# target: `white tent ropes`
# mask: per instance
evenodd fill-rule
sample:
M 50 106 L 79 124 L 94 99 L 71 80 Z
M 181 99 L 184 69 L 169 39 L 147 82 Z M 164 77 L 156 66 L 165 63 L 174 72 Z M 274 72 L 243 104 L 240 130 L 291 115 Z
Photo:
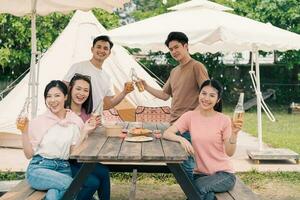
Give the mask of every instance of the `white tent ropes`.
M 37 110 L 38 115 L 46 109 L 44 101 L 43 92 L 46 84 L 55 79 L 62 79 L 72 64 L 84 60 L 90 59 L 92 55 L 90 49 L 94 38 L 101 34 L 105 34 L 106 30 L 98 21 L 91 12 L 87 12 L 77 11 L 72 18 L 67 26 L 43 56 L 40 61 L 39 72 L 39 83 L 38 88 L 39 92 Z M 104 63 L 103 68 L 111 77 L 114 87 L 117 92 L 122 90 L 125 82 L 130 80 L 130 73 L 131 67 L 135 69 L 138 76 L 143 78 L 151 85 L 156 88 L 161 88 L 155 81 L 127 52 L 124 48 L 116 44 L 115 44 L 109 57 Z M 27 96 L 27 87 L 29 80 L 29 74 L 0 102 L 0 132 L 19 133 L 15 126 L 15 122 Z M 154 97 L 146 92 L 139 93 L 136 89 L 133 92 L 126 96 L 126 98 L 121 104 L 116 107 L 126 118 L 134 113 L 134 109 L 139 105 L 154 107 L 166 106 L 170 106 L 170 101 L 163 101 Z
M 38 80 L 39 74 L 36 68 L 37 54 L 38 56 L 36 41 L 36 15 L 46 15 L 55 12 L 67 13 L 74 10 L 82 10 L 87 11 L 93 8 L 101 8 L 111 13 L 113 9 L 117 7 L 121 7 L 125 3 L 130 1 L 128 0 L 84 0 L 86 1 L 78 0 L 0 0 L 0 13 L 7 13 L 12 14 L 18 16 L 31 15 L 31 55 L 30 74 L 30 78 L 28 90 L 28 98 L 25 103 L 24 107 L 30 104 L 27 102 L 31 100 L 31 117 L 35 117 L 37 112 Z
M 140 48 L 145 51 L 149 50 L 156 51 L 158 50 L 166 52 L 167 48 L 165 47 L 164 42 L 168 34 L 172 31 L 181 31 L 187 34 L 189 38 L 189 49 L 191 53 L 199 52 L 202 53 L 209 52 L 213 53 L 220 52 L 226 53 L 231 52 L 251 51 L 255 58 L 256 69 L 254 70 L 252 65 L 250 73 L 256 93 L 257 99 L 257 116 L 259 145 L 259 149 L 262 150 L 262 130 L 261 107 L 263 102 L 263 109 L 267 112 L 270 119 L 274 121 L 274 118 L 263 101 L 260 88 L 260 82 L 258 52 L 260 50 L 267 51 L 280 50 L 278 51 L 295 50 L 300 49 L 300 35 L 276 27 L 269 24 L 262 23 L 251 19 L 222 11 L 227 9 L 218 9 L 207 4 L 207 1 L 199 0 L 193 0 L 194 3 L 188 2 L 169 9 L 175 11 L 163 14 L 117 28 L 112 30 L 108 33 L 116 43 L 126 46 Z

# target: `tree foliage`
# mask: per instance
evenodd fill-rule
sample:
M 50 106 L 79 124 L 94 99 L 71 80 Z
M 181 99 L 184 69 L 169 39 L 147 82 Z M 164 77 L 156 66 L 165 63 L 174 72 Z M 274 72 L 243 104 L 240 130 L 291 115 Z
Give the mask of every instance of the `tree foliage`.
M 147 18 L 151 17 L 164 13 L 168 11 L 167 8 L 171 7 L 177 4 L 187 1 L 188 0 L 168 0 L 166 4 L 163 3 L 163 0 L 150 0 L 152 1 L 146 0 L 133 0 L 137 7 L 137 10 L 135 11 L 131 14 L 133 18 L 137 21 Z
M 30 65 L 31 47 L 31 23 L 30 16 L 18 17 L 8 14 L 0 14 L 0 78 L 9 77 L 17 77 L 27 69 Z M 50 46 L 66 26 L 75 12 L 72 12 L 66 15 L 58 13 L 54 13 L 43 17 L 41 16 L 37 16 L 36 24 L 37 26 L 37 50 L 44 53 Z M 110 29 L 119 25 L 119 18 L 117 15 L 109 13 L 100 9 L 94 9 L 93 11 L 96 17 L 102 24 L 105 28 Z

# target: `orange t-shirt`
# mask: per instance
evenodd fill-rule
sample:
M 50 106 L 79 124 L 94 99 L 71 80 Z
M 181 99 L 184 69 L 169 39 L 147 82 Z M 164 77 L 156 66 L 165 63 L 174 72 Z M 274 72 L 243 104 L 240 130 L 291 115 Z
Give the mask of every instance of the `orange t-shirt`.
M 215 172 L 222 171 L 233 173 L 234 171 L 229 159 L 229 156 L 226 154 L 225 149 L 224 141 L 231 136 L 231 121 L 229 117 L 223 114 L 218 112 L 214 115 L 209 117 L 201 115 L 199 111 L 195 110 L 183 114 L 174 124 L 181 133 L 189 131 L 191 135 L 192 145 L 195 151 L 195 156 L 196 166 L 194 170 L 195 173 L 199 173 L 214 174 Z
M 194 110 L 198 105 L 199 89 L 201 85 L 205 80 L 209 79 L 207 71 L 204 65 L 197 61 L 192 58 L 189 62 L 184 65 L 180 65 L 174 68 L 170 73 L 169 79 L 168 79 L 163 88 L 164 92 L 172 96 L 171 109 L 171 123 L 173 123 L 184 113 L 190 110 Z

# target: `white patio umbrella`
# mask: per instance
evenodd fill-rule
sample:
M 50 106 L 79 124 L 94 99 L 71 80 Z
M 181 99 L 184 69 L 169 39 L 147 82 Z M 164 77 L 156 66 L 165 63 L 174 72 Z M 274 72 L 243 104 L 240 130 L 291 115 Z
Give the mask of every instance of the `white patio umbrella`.
M 18 16 L 31 15 L 31 54 L 30 75 L 30 79 L 28 89 L 28 99 L 31 99 L 31 117 L 36 117 L 37 101 L 37 97 L 38 73 L 36 67 L 37 52 L 36 39 L 36 15 L 40 15 L 44 16 L 53 12 L 67 13 L 74 10 L 81 10 L 85 11 L 89 10 L 93 8 L 101 8 L 109 12 L 112 12 L 114 8 L 123 6 L 123 4 L 131 0 L 67 0 L 0 0 L 0 13 L 6 13 Z M 27 101 L 24 106 L 29 103 Z
M 250 75 L 256 91 L 257 99 L 257 119 L 258 127 L 259 149 L 262 150 L 262 126 L 261 111 L 262 105 L 271 120 L 275 120 L 272 114 L 264 103 L 261 93 L 260 86 L 258 51 L 260 50 L 267 51 L 280 50 L 278 51 L 295 50 L 300 49 L 300 35 L 276 27 L 269 24 L 263 23 L 244 17 L 221 11 L 203 4 L 203 6 L 189 7 L 177 5 L 171 9 L 181 9 L 176 11 L 167 13 L 114 29 L 108 32 L 108 33 L 115 42 L 125 46 L 140 48 L 145 51 L 150 50 L 159 50 L 165 52 L 167 51 L 164 42 L 171 31 L 181 31 L 187 34 L 189 38 L 189 49 L 191 53 L 199 52 L 203 53 L 208 52 L 214 53 L 219 52 L 233 52 L 252 51 L 255 56 L 256 71 L 254 72 L 252 64 Z
M 216 10 L 225 11 L 230 11 L 234 9 L 227 7 L 220 4 L 215 3 L 207 0 L 191 0 L 177 5 L 172 7 L 168 8 L 168 10 L 180 10 L 192 8 L 203 7 L 212 9 Z

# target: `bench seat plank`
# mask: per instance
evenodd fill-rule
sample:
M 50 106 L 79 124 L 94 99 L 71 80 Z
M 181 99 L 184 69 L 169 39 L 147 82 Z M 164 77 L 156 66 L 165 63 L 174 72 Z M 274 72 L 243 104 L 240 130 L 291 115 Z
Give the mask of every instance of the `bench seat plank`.
M 232 196 L 227 192 L 223 192 L 225 193 L 217 193 L 215 194 L 217 198 L 217 200 L 234 200 Z
M 36 192 L 32 193 L 32 195 L 31 195 L 27 198 L 25 199 L 28 200 L 43 200 L 46 194 L 46 192 L 40 191 L 34 191 Z
M 37 191 L 31 188 L 25 179 L 18 184 L 9 192 L 5 193 L 4 195 L 0 197 L 0 200 L 42 200 L 44 197 L 46 193 L 42 191 Z
M 237 177 L 236 179 L 236 183 L 234 188 L 232 189 L 234 190 L 229 191 L 230 195 L 235 199 L 242 200 L 256 200 L 260 198 L 249 188 Z

